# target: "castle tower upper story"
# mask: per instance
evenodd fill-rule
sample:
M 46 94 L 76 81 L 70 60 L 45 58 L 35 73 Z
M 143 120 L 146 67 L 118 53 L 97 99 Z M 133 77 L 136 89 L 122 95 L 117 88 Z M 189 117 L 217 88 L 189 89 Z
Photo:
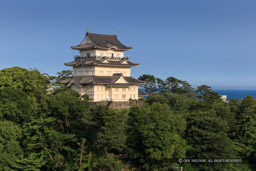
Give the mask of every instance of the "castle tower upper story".
M 84 39 L 79 45 L 70 47 L 73 49 L 80 51 L 80 55 L 75 57 L 74 61 L 64 64 L 67 66 L 73 66 L 73 77 L 62 81 L 63 83 L 82 94 L 88 94 L 92 102 L 105 101 L 127 101 L 130 99 L 138 99 L 138 84 L 144 84 L 144 82 L 131 77 L 131 67 L 140 65 L 129 61 L 129 57 L 124 55 L 124 51 L 130 50 L 133 48 L 124 45 L 118 40 L 116 35 L 110 35 L 90 33 L 87 33 Z
M 124 51 L 130 50 L 133 48 L 124 45 L 117 39 L 117 35 L 112 35 L 98 34 L 86 32 L 86 36 L 83 41 L 79 45 L 70 47 L 75 50 L 79 50 L 80 52 L 80 56 L 84 57 L 85 56 L 100 56 L 110 58 L 120 58 L 124 57 Z

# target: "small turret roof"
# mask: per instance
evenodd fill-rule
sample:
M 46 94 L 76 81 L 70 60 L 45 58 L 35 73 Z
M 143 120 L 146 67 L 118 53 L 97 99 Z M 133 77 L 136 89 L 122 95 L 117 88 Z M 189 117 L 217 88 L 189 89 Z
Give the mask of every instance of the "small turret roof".
M 121 50 L 123 51 L 132 49 L 132 47 L 129 47 L 124 45 L 118 40 L 117 35 L 112 35 L 100 34 L 86 32 L 86 36 L 82 42 L 82 43 L 76 46 L 72 46 L 71 48 L 77 50 L 81 50 L 98 49 L 110 49 Z

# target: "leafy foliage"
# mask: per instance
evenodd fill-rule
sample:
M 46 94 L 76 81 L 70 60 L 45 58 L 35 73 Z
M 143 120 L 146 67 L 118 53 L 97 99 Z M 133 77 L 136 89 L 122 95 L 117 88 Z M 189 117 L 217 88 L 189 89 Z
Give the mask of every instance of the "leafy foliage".
M 72 70 L 62 70 L 61 72 L 57 72 L 58 78 L 60 80 L 62 80 L 72 76 L 73 72 Z
M 174 77 L 169 77 L 164 81 L 160 81 L 158 78 L 158 83 L 160 83 L 162 84 L 159 84 L 160 90 L 162 92 L 166 92 L 164 91 L 170 92 L 174 94 L 181 94 L 190 93 L 192 90 L 192 88 L 190 84 L 185 81 L 180 80 Z
M 10 121 L 0 121 L 0 168 L 4 170 L 15 170 L 15 166 L 19 165 L 17 161 L 22 158 L 22 157 L 23 152 L 21 147 L 19 144 L 20 139 L 21 141 L 22 134 L 22 130 L 19 126 L 14 123 Z
M 184 149 L 185 142 L 180 136 L 177 131 L 175 122 L 178 122 L 173 114 L 169 109 L 168 105 L 158 103 L 154 103 L 150 106 L 146 105 L 142 108 L 134 107 L 131 110 L 129 114 L 129 134 L 128 144 L 130 148 L 130 154 L 131 158 L 136 160 L 143 165 L 143 168 L 147 170 L 155 169 L 163 167 L 171 163 L 176 163 L 171 159 L 185 157 L 185 147 Z
M 3 119 L 10 120 L 16 123 L 20 123 L 29 121 L 32 116 L 32 112 L 35 111 L 37 105 L 35 101 L 33 99 L 20 89 L 13 89 L 9 87 L 4 88 L 0 89 L 0 119 Z
M 45 92 L 50 82 L 47 74 L 42 74 L 37 70 L 35 69 L 27 70 L 23 68 L 18 67 L 14 67 L 12 68 L 8 68 L 1 70 L 0 71 L 0 87 L 1 89 L 7 87 L 9 87 L 15 89 L 21 89 L 29 95 L 31 95 L 37 97 L 41 94 Z
M 126 128 L 125 121 L 126 123 L 126 116 L 119 112 L 115 112 L 115 111 L 110 109 L 106 106 L 104 106 L 98 105 L 100 106 L 95 106 L 92 111 L 92 115 L 91 122 L 94 123 L 90 125 L 94 127 L 95 133 L 95 140 L 94 140 L 98 145 L 100 148 L 104 149 L 105 153 L 110 152 L 116 151 L 121 152 L 125 146 L 126 138 L 125 132 Z
M 228 158 L 234 158 L 234 155 L 232 147 L 232 141 L 228 137 L 227 133 L 229 128 L 226 122 L 219 118 L 215 114 L 208 112 L 194 112 L 188 116 L 187 123 L 187 132 L 186 134 L 189 146 L 190 146 L 187 152 L 187 156 L 190 156 L 190 158 L 199 159 L 214 159 L 219 158 L 223 159 Z M 221 163 L 215 163 L 210 167 L 214 167 L 215 170 L 219 170 L 228 164 Z M 198 168 L 206 169 L 206 166 L 199 166 L 195 166 Z
M 74 91 L 58 85 L 58 80 L 68 78 L 72 73 L 68 70 L 58 73 L 58 77 L 50 76 L 41 73 L 35 69 L 28 70 L 23 68 L 14 67 L 0 70 L 0 170 L 114 170 L 171 170 L 182 165 L 185 170 L 256 170 L 254 166 L 256 155 L 256 102 L 254 98 L 249 96 L 241 100 L 232 99 L 229 103 L 222 102 L 219 95 L 208 86 L 204 85 L 200 86 L 195 90 L 191 88 L 190 84 L 174 77 L 169 77 L 163 80 L 152 75 L 142 75 L 139 79 L 148 82 L 140 88 L 150 94 L 142 106 L 134 106 L 129 109 L 121 110 L 115 110 L 102 105 L 96 106 L 91 105 L 87 95 L 82 96 Z M 208 159 L 219 158 L 242 158 L 244 163 L 178 163 L 178 158 L 204 158 Z M 50 84 L 56 86 L 52 93 L 46 92 Z
M 145 75 L 140 76 L 138 79 L 142 81 L 146 81 L 146 84 L 144 85 L 140 85 L 140 86 L 144 92 L 148 93 L 152 93 L 157 91 L 157 82 L 156 78 L 152 75 L 148 75 L 144 74 Z
M 239 104 L 240 112 L 236 114 L 237 122 L 237 129 L 238 131 L 236 135 L 236 138 L 234 138 L 234 142 L 238 145 L 239 153 L 244 157 L 250 161 L 255 163 L 256 161 L 256 102 L 253 98 L 252 96 L 248 96 L 241 100 L 240 106 Z

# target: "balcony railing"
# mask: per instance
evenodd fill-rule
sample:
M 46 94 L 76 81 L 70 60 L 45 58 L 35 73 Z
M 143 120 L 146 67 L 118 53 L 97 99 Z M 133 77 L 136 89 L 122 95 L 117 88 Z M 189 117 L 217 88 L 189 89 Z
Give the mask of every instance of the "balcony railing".
M 79 60 L 90 59 L 94 59 L 99 60 L 103 59 L 118 60 L 123 60 L 121 59 L 129 60 L 130 57 L 128 56 L 120 57 L 116 57 L 102 56 L 82 56 L 76 55 L 75 57 L 74 55 L 74 59 L 75 61 Z

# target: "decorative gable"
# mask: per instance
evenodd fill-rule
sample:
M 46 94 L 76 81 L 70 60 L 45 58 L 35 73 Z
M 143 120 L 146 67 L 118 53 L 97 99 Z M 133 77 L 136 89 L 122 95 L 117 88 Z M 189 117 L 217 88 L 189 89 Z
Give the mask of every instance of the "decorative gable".
M 93 44 L 93 43 L 90 39 L 89 37 L 86 37 L 81 44 L 81 45 L 88 44 Z
M 66 87 L 69 87 L 73 85 L 74 84 L 78 87 L 80 87 L 80 84 L 78 83 L 73 79 L 72 80 Z
M 121 84 L 125 83 L 128 83 L 123 77 L 122 75 L 118 80 L 114 82 L 114 84 L 123 83 Z
M 128 64 L 128 62 L 124 60 L 124 61 L 121 62 L 121 64 Z
M 110 62 L 106 59 L 104 59 L 100 62 L 103 63 L 108 63 Z

